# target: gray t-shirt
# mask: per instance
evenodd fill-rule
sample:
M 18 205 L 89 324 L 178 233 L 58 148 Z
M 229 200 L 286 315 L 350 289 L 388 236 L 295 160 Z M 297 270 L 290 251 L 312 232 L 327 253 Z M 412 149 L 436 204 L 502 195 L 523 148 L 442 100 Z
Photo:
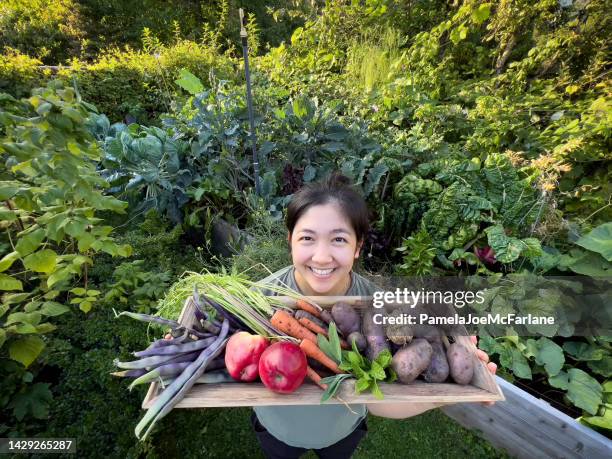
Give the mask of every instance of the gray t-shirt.
M 276 406 L 256 406 L 254 410 L 261 424 L 275 437 L 288 445 L 310 449 L 320 449 L 334 444 L 352 433 L 367 414 L 367 408 L 364 404 L 350 405 L 352 412 L 343 404 L 324 404 L 322 405 Z M 371 296 L 376 289 L 375 285 L 357 273 L 351 273 L 351 284 L 345 295 L 350 296 Z M 275 282 L 302 293 L 295 280 L 293 265 L 278 271 L 263 280 L 269 283 Z M 265 292 L 271 295 L 275 293 Z

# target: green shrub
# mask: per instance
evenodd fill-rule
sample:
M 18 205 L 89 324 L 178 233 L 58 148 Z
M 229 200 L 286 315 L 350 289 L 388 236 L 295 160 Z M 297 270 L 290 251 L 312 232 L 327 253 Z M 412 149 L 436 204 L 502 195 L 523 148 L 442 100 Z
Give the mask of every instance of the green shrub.
M 13 49 L 7 49 L 4 54 L 0 54 L 0 92 L 6 92 L 17 98 L 25 97 L 29 94 L 32 88 L 43 85 L 47 76 L 37 67 L 43 64 L 39 59 L 29 57 Z
M 204 82 L 208 82 L 211 70 L 218 78 L 231 80 L 234 76 L 230 58 L 217 53 L 217 49 L 186 40 L 182 40 L 173 45 L 165 46 L 157 44 L 147 51 L 143 51 L 111 49 L 90 64 L 75 59 L 71 63 L 71 67 L 60 71 L 59 77 L 76 77 L 77 83 L 84 97 L 96 105 L 99 111 L 106 114 L 112 122 L 121 121 L 127 114 L 140 120 L 151 121 L 161 113 L 168 111 L 177 88 L 174 82 L 178 77 L 180 69 L 187 68 Z
M 4 0 L 0 6 L 0 49 L 6 46 L 17 49 L 23 53 L 40 59 L 47 64 L 56 64 L 64 61 L 72 56 L 78 55 L 80 48 L 80 41 L 84 36 L 84 32 L 80 25 L 79 9 L 78 3 L 73 0 Z

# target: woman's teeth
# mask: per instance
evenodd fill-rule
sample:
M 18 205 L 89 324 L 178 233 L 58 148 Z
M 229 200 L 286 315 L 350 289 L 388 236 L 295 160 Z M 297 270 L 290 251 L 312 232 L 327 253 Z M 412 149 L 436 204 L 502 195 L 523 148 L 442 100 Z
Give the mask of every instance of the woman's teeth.
M 320 276 L 327 276 L 331 274 L 335 269 L 336 268 L 324 269 L 318 269 L 311 267 L 309 267 L 310 269 L 315 275 Z

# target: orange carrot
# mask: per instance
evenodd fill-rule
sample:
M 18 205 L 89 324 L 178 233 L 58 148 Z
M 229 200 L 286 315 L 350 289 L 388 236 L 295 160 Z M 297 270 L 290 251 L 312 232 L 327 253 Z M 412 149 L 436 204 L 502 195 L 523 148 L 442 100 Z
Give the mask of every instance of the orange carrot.
M 314 333 L 321 334 L 328 337 L 328 331 L 321 327 L 317 324 L 305 317 L 301 317 L 297 320 L 304 326 Z M 344 340 L 340 338 L 340 345 L 342 349 L 349 350 L 351 349 L 350 345 Z
M 302 299 L 298 299 L 296 302 L 296 307 L 303 310 L 308 312 L 318 318 L 321 319 L 320 315 L 321 311 L 315 306 L 309 303 Z
M 271 325 L 282 332 L 288 335 L 303 341 L 311 341 L 312 343 L 316 343 L 317 339 L 315 334 L 301 324 L 293 317 L 283 310 L 277 310 L 272 317 L 270 321 Z
M 327 389 L 327 385 L 320 382 L 322 378 L 309 366 L 307 368 L 307 376 L 320 387 L 325 390 Z
M 309 357 L 319 362 L 337 374 L 341 374 L 342 372 L 336 363 L 321 351 L 317 345 L 309 340 L 303 339 L 300 344 L 300 348 L 303 350 L 307 357 Z
M 305 317 L 302 317 L 298 319 L 300 323 L 311 331 L 315 333 L 320 334 L 319 333 L 325 336 L 329 335 L 328 334 L 326 330 L 321 327 L 317 324 Z

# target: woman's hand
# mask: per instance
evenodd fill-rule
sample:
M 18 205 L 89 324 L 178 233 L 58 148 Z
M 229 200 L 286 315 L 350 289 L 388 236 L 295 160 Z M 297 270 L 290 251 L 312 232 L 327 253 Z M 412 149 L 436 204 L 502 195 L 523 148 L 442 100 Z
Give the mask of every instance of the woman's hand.
M 487 368 L 492 375 L 496 375 L 497 366 L 494 362 L 489 362 L 489 358 L 488 354 L 481 350 L 477 348 L 476 350 L 476 354 L 481 361 L 485 363 Z M 470 340 L 477 346 L 477 342 L 478 340 L 476 336 L 470 336 Z M 488 406 L 492 406 L 495 402 L 492 401 L 488 402 L 483 402 L 483 405 Z

